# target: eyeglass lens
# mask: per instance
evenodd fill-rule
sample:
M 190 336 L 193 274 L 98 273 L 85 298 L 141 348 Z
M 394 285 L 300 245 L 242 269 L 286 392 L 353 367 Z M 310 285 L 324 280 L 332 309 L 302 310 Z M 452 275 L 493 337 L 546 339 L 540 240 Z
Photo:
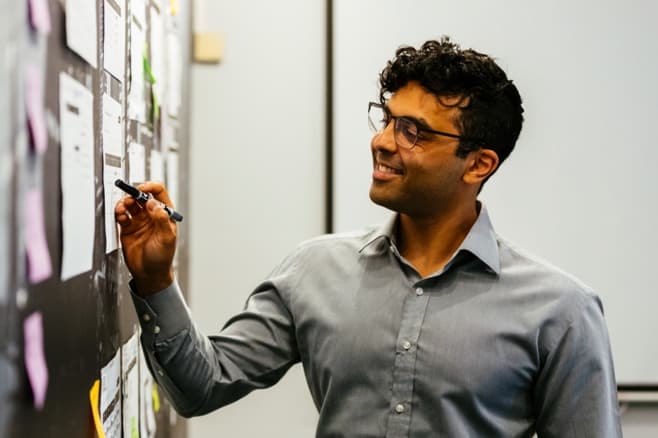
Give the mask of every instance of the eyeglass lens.
M 399 147 L 412 148 L 416 143 L 418 135 L 418 128 L 414 122 L 408 119 L 402 117 L 400 118 L 394 118 L 394 130 L 395 140 Z M 369 109 L 369 124 L 371 129 L 375 132 L 381 132 L 386 128 L 392 117 L 385 111 L 385 109 L 377 105 L 371 105 Z

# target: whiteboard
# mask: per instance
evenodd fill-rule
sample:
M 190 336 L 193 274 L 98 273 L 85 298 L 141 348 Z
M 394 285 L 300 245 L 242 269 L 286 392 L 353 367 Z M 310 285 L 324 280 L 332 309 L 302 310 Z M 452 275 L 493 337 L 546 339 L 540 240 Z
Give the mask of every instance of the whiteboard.
M 654 280 L 658 271 L 658 183 L 655 170 L 658 164 L 658 2 L 610 0 L 553 1 L 545 2 L 473 0 L 452 1 L 420 0 L 334 0 L 333 72 L 334 80 L 333 115 L 334 157 L 332 181 L 334 231 L 343 231 L 382 221 L 390 213 L 372 204 L 368 197 L 371 174 L 370 135 L 367 125 L 367 102 L 377 98 L 377 75 L 400 44 L 418 45 L 428 39 L 449 35 L 464 48 L 470 47 L 494 56 L 518 87 L 524 99 L 525 123 L 516 149 L 485 187 L 480 197 L 487 206 L 498 234 L 573 274 L 595 289 L 602 299 L 611 340 L 617 378 L 619 385 L 658 385 L 658 283 Z

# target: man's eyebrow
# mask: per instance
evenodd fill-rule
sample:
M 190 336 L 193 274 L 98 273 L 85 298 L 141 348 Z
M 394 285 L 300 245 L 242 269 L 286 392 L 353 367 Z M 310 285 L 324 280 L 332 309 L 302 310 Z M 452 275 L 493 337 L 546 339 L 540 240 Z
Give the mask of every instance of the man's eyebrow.
M 394 117 L 399 118 L 404 118 L 412 121 L 422 128 L 432 130 L 432 129 L 427 121 L 423 118 L 418 118 L 413 116 L 407 115 L 394 115 L 391 111 L 388 105 L 389 104 L 384 104 L 384 109 L 387 114 Z

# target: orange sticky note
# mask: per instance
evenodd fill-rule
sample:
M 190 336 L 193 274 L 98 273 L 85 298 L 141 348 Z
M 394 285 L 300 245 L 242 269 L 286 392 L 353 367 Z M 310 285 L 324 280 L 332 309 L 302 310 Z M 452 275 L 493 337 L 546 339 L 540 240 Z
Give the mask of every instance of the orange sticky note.
M 98 438 L 105 438 L 105 436 L 100 417 L 99 410 L 99 403 L 100 381 L 101 380 L 97 379 L 92 386 L 89 393 L 90 401 L 94 423 Z

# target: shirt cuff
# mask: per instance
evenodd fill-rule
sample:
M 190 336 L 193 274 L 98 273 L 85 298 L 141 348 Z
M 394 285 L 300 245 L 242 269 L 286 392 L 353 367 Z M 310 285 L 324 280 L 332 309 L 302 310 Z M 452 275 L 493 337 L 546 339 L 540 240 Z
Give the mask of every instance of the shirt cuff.
M 179 286 L 175 281 L 168 287 L 146 298 L 139 297 L 136 292 L 136 286 L 133 279 L 129 283 L 133 301 L 142 329 L 142 337 L 149 345 L 153 345 L 157 342 L 168 340 L 188 328 L 191 323 L 190 311 L 185 302 Z

